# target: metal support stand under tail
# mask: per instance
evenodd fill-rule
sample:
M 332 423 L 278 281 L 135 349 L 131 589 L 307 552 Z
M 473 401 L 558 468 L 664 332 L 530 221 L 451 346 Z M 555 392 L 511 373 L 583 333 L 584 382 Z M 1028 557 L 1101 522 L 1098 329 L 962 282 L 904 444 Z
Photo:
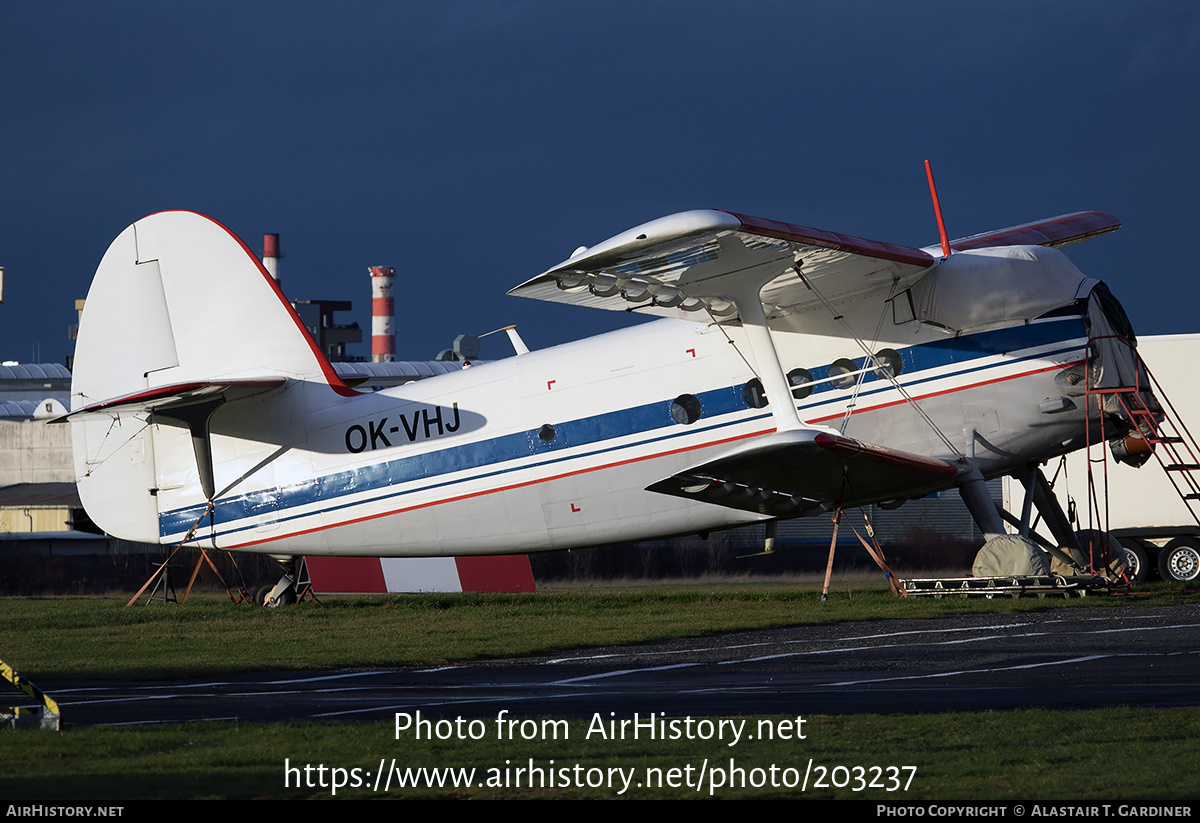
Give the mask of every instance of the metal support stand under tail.
M 156 599 L 161 599 L 165 602 L 176 602 L 174 587 L 169 580 L 169 571 L 171 562 L 179 551 L 190 541 L 205 518 L 209 516 L 213 509 L 213 504 L 210 500 L 203 513 L 191 527 L 181 542 L 176 545 L 167 558 L 155 570 L 143 585 L 127 603 L 126 608 L 132 605 L 154 584 L 147 602 L 151 602 Z M 160 586 L 164 586 L 162 598 L 156 598 L 155 594 Z M 196 576 L 194 572 L 191 579 L 194 580 Z M 192 587 L 189 581 L 188 592 Z
M 174 584 L 171 578 L 171 561 L 175 556 L 174 550 L 169 557 L 159 566 L 148 580 L 147 584 L 154 583 L 146 596 L 146 604 L 157 601 L 165 603 L 175 603 L 179 602 Z

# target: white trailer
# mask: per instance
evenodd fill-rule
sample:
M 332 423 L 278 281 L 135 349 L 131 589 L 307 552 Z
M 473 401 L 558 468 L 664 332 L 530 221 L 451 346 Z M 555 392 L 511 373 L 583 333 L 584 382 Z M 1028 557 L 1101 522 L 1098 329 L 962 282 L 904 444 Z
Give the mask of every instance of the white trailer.
M 1107 466 L 1100 462 L 1105 444 L 1091 448 L 1093 482 L 1096 493 L 1096 507 L 1088 506 L 1088 454 L 1082 450 L 1068 454 L 1065 466 L 1050 463 L 1043 471 L 1054 479 L 1054 489 L 1064 510 L 1075 513 L 1077 529 L 1106 529 L 1120 541 L 1129 559 L 1130 570 L 1139 581 L 1156 571 L 1163 579 L 1181 582 L 1200 580 L 1200 523 L 1195 512 L 1200 509 L 1200 501 L 1187 504 L 1158 460 L 1153 458 L 1140 468 L 1116 463 L 1110 454 L 1104 456 Z M 1138 337 L 1138 351 L 1162 389 L 1160 402 L 1171 405 L 1193 435 L 1200 434 L 1200 334 Z M 1019 511 L 1023 492 L 1020 484 L 1006 476 L 1003 486 L 1005 509 Z

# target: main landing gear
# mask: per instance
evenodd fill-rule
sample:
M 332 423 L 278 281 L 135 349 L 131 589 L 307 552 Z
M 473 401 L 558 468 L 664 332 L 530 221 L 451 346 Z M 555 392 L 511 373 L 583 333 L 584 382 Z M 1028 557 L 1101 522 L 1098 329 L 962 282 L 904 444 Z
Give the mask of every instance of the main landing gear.
M 1122 579 L 1126 574 L 1127 552 L 1112 536 L 1093 530 L 1076 533 L 1039 467 L 1030 465 L 1012 475 L 1025 489 L 1023 508 L 1019 518 L 992 501 L 978 470 L 959 483 L 960 494 L 987 541 L 978 554 L 972 572 L 977 577 L 1044 576 L 1048 574 L 1065 576 L 1096 575 L 1112 580 Z M 1054 538 L 1054 543 L 1039 535 L 1031 526 L 1034 506 Z M 1017 528 L 1018 535 L 1006 535 L 1005 522 Z

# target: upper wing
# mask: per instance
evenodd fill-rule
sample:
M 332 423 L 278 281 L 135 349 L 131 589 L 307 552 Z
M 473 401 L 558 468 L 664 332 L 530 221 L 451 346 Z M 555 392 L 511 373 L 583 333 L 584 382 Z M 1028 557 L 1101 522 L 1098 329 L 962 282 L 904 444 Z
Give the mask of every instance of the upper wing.
M 716 210 L 696 210 L 660 218 L 627 231 L 577 254 L 508 292 L 516 296 L 616 310 L 632 309 L 661 316 L 708 319 L 708 313 L 727 319 L 737 315 L 731 300 L 722 300 L 722 278 L 759 268 L 776 276 L 760 293 L 769 316 L 805 308 L 817 302 L 816 296 L 794 270 L 799 262 L 805 277 L 830 300 L 848 297 L 900 280 L 902 289 L 926 271 L 937 260 L 926 251 Z
M 1037 245 L 1059 248 L 1081 242 L 1115 231 L 1121 227 L 1121 221 L 1113 215 L 1097 211 L 1088 211 L 1069 214 L 959 239 L 950 243 L 952 250 L 958 251 L 1001 246 L 1024 245 Z
M 863 443 L 827 430 L 811 429 L 773 433 L 650 485 L 648 490 L 777 517 L 791 517 L 814 514 L 837 507 L 851 507 L 887 500 L 919 496 L 949 486 L 960 468 L 952 462 Z
M 897 291 L 908 287 L 940 258 L 937 246 L 917 249 L 717 210 L 698 210 L 671 215 L 628 230 L 570 258 L 511 290 L 510 295 L 615 310 L 632 310 L 662 316 L 708 319 L 709 313 L 718 318 L 732 318 L 737 312 L 731 301 L 721 299 L 722 278 L 761 266 L 776 276 L 760 293 L 769 317 L 801 310 L 818 302 L 806 279 L 831 301 L 848 298 L 897 281 Z M 1069 214 L 956 240 L 950 244 L 955 251 L 1010 245 L 1041 245 L 1059 248 L 1117 230 L 1122 223 L 1110 214 L 1094 211 Z M 796 272 L 795 264 L 802 263 L 803 281 Z

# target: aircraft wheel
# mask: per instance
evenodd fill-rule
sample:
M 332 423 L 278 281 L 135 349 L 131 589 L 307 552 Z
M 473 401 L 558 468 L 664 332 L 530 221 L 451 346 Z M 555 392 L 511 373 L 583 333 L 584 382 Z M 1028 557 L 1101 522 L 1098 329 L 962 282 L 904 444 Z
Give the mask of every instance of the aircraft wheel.
M 1159 553 L 1158 564 L 1160 574 L 1164 581 L 1179 582 L 1191 582 L 1200 578 L 1200 541 L 1191 537 L 1179 537 L 1168 543 Z
M 988 540 L 977 554 L 972 567 L 972 574 L 976 577 L 1042 576 L 1050 573 L 1050 567 L 1046 555 L 1034 542 L 1016 535 L 1001 535 Z
M 1126 564 L 1126 573 L 1130 582 L 1134 584 L 1142 583 L 1148 578 L 1150 571 L 1150 566 L 1147 552 L 1140 542 L 1132 538 L 1125 538 L 1121 544 L 1124 551 Z
M 275 584 L 272 582 L 266 582 L 258 585 L 254 591 L 254 604 L 260 606 L 266 605 L 266 600 Z
M 1075 532 L 1082 550 L 1077 559 L 1086 570 L 1092 563 L 1098 572 L 1112 579 L 1119 578 L 1122 572 L 1126 570 L 1128 553 L 1122 543 L 1110 534 L 1099 530 L 1089 529 Z
M 290 605 L 296 602 L 296 596 L 295 587 L 290 585 L 284 588 L 282 592 L 272 600 L 268 599 L 277 584 L 273 582 L 266 582 L 259 585 L 255 590 L 254 601 L 256 605 L 274 608 Z

